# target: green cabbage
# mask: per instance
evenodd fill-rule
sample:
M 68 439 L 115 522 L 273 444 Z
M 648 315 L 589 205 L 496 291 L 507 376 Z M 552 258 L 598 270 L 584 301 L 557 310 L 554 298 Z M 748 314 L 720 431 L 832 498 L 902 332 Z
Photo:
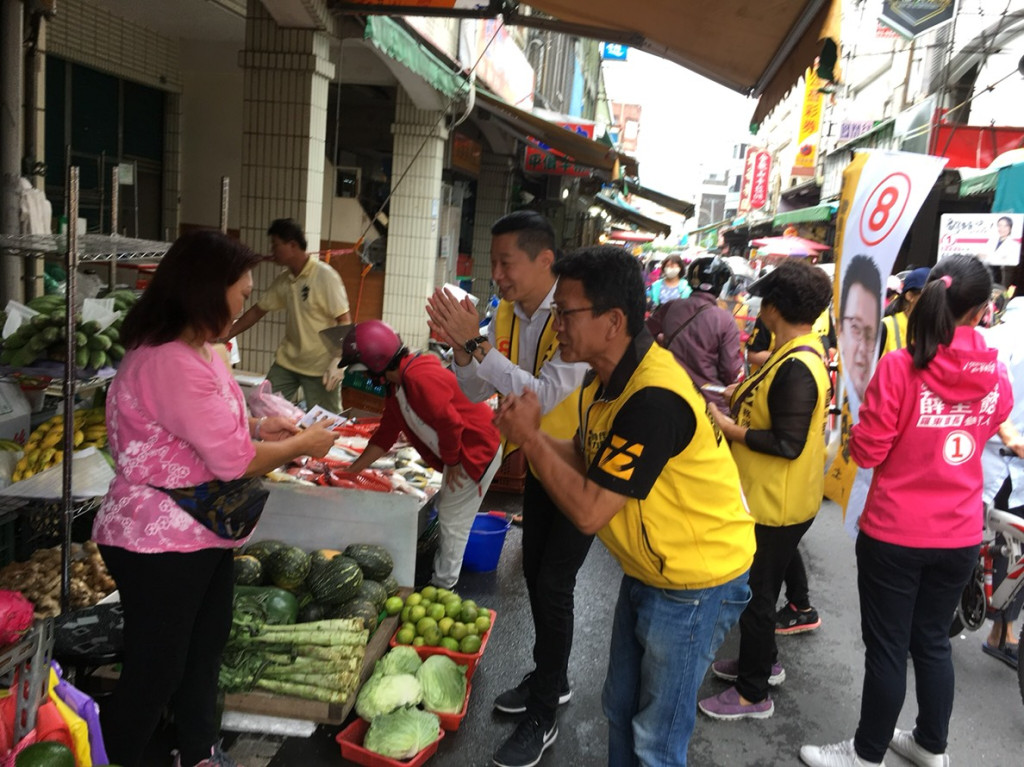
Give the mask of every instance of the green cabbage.
M 424 708 L 437 713 L 456 714 L 462 710 L 467 688 L 466 667 L 457 665 L 452 659 L 444 655 L 432 655 L 425 660 L 415 674 L 422 688 L 422 700 Z
M 384 675 L 405 674 L 415 674 L 422 663 L 415 649 L 407 645 L 397 645 L 378 661 L 375 667 L 374 674 Z
M 374 718 L 364 738 L 363 745 L 365 749 L 392 759 L 408 759 L 414 756 L 439 738 L 439 719 L 434 714 L 410 707 L 404 707 Z
M 357 714 L 364 719 L 372 722 L 377 717 L 404 706 L 416 706 L 422 699 L 422 692 L 420 684 L 416 677 L 411 674 L 380 675 L 374 674 L 364 684 L 357 697 L 355 707 Z

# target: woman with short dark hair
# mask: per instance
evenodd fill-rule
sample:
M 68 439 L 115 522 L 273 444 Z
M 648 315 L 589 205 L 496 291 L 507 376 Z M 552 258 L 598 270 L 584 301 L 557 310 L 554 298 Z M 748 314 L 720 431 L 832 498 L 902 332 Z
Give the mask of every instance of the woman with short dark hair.
M 226 334 L 252 290 L 251 268 L 260 260 L 251 250 L 219 232 L 203 230 L 183 235 L 173 244 L 158 267 L 148 288 L 126 317 L 120 337 L 127 350 L 107 397 L 107 426 L 116 474 L 94 522 L 93 536 L 118 587 L 125 618 L 123 668 L 116 690 L 103 708 L 103 730 L 110 759 L 125 767 L 137 767 L 166 706 L 173 712 L 178 738 L 177 766 L 235 765 L 218 747 L 217 682 L 220 658 L 230 630 L 233 586 L 233 550 L 246 540 L 222 537 L 198 521 L 159 488 L 186 488 L 217 480 L 259 476 L 300 455 L 324 456 L 334 442 L 334 434 L 317 425 L 301 432 L 284 417 L 249 418 L 241 390 L 210 343 Z

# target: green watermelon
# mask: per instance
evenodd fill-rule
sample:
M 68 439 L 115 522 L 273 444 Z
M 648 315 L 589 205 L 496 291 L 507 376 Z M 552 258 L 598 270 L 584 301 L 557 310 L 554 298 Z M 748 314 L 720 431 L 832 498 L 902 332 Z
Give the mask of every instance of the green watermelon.
M 341 551 L 330 549 L 319 549 L 310 553 L 310 559 L 311 565 L 310 574 L 314 575 L 328 562 L 335 557 L 341 555 Z
M 382 609 L 388 596 L 387 592 L 384 586 L 377 582 L 364 577 L 364 580 L 357 594 L 357 598 L 373 603 L 377 608 L 378 612 Z
M 314 574 L 309 577 L 307 583 L 316 601 L 329 605 L 339 605 L 355 597 L 364 579 L 363 574 L 357 562 L 347 556 L 337 556 L 329 561 Z
M 268 556 L 265 566 L 273 584 L 284 589 L 293 589 L 303 584 L 310 571 L 310 557 L 298 547 L 290 546 L 285 546 L 274 551 Z
M 393 575 L 389 575 L 381 581 L 381 585 L 385 588 L 388 597 L 399 595 L 400 587 L 398 581 Z
M 252 543 L 244 547 L 241 553 L 245 555 L 250 555 L 256 557 L 266 568 L 267 559 L 271 553 L 286 546 L 283 542 L 275 540 L 260 540 Z
M 332 618 L 362 618 L 364 622 L 364 627 L 372 634 L 378 624 L 379 610 L 373 603 L 357 597 L 337 607 L 329 608 L 325 617 Z
M 234 583 L 238 585 L 244 585 L 257 586 L 262 584 L 264 576 L 263 565 L 257 557 L 250 555 L 243 555 L 234 557 Z
M 70 749 L 60 743 L 49 741 L 29 745 L 16 756 L 14 762 L 15 767 L 75 767 L 75 759 Z
M 353 559 L 358 563 L 365 577 L 379 582 L 391 574 L 394 564 L 391 554 L 383 546 L 367 544 L 352 544 L 345 549 L 344 555 Z

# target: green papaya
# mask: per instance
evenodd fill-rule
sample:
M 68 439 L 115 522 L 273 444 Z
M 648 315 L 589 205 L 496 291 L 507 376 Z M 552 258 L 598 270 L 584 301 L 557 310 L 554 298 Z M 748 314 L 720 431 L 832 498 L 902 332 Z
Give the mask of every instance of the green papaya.
M 93 351 L 105 351 L 110 348 L 112 342 L 110 338 L 102 334 L 98 334 L 90 337 L 87 343 L 89 349 Z
M 92 350 L 89 355 L 89 363 L 87 367 L 97 370 L 107 365 L 108 359 L 106 352 L 102 350 Z

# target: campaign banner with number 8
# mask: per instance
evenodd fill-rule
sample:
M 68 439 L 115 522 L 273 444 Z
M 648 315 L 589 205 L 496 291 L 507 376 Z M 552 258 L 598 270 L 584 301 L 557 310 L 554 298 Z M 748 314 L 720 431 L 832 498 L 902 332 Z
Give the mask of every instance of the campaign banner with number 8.
M 848 443 L 850 427 L 858 420 L 859 406 L 877 361 L 886 279 L 909 229 L 947 160 L 941 157 L 892 151 L 872 150 L 857 153 L 844 173 L 837 229 L 839 236 L 835 247 L 836 273 L 834 305 L 837 333 L 842 401 L 842 417 L 836 456 L 826 473 L 826 495 L 845 509 L 845 527 L 853 536 L 870 484 L 870 471 L 857 468 L 850 458 Z

